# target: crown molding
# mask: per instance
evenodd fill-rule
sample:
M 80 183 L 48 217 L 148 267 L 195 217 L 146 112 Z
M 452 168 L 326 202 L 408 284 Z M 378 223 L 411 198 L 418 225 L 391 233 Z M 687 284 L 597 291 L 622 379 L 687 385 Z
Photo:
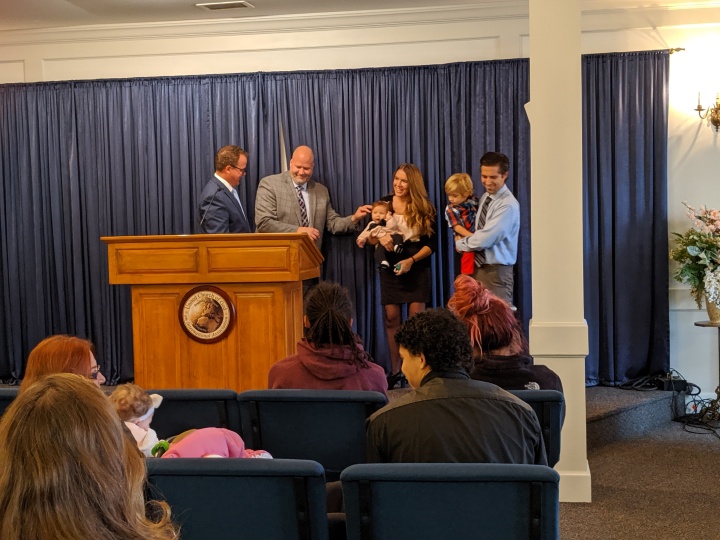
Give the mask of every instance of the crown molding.
M 122 24 L 88 25 L 45 29 L 11 30 L 0 33 L 0 44 L 22 45 L 27 44 L 96 41 L 116 41 L 126 39 L 162 39 L 206 37 L 227 37 L 248 35 L 294 33 L 371 28 L 388 28 L 415 25 L 426 25 L 526 19 L 528 13 L 527 2 L 514 1 L 508 2 L 490 2 L 477 6 L 462 5 L 438 7 L 377 10 L 289 15 L 247 18 L 243 17 L 222 19 Z
M 10 30 L 0 32 L 0 46 L 10 45 L 15 46 L 27 45 L 117 41 L 147 39 L 156 40 L 246 36 L 269 34 L 301 34 L 307 32 L 315 32 L 407 27 L 412 26 L 466 24 L 496 24 L 501 21 L 528 23 L 528 0 L 513 0 L 507 1 L 497 0 L 471 5 L 355 11 L 258 17 L 243 17 L 207 20 L 173 21 L 146 23 L 89 25 L 42 29 Z M 720 22 L 720 1 L 704 2 L 673 2 L 646 6 L 629 4 L 621 0 L 590 0 L 582 2 L 583 31 L 614 30 L 668 26 L 711 24 Z

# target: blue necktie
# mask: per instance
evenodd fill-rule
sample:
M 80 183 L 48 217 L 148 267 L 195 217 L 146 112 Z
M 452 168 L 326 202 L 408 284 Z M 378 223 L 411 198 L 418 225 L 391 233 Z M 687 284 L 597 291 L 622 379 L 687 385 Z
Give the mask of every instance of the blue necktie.
M 245 214 L 242 204 L 240 200 L 239 195 L 236 189 L 232 189 L 232 192 L 240 207 L 244 218 L 247 220 L 247 216 Z

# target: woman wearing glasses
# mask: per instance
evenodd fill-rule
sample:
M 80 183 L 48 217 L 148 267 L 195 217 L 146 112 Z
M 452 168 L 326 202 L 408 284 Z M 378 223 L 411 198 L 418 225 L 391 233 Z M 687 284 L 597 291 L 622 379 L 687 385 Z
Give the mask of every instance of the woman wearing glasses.
M 101 372 L 93 353 L 93 344 L 88 340 L 66 335 L 53 335 L 40 342 L 30 353 L 24 376 L 20 388 L 20 392 L 45 375 L 57 373 L 73 373 L 92 380 L 98 386 L 107 381 Z

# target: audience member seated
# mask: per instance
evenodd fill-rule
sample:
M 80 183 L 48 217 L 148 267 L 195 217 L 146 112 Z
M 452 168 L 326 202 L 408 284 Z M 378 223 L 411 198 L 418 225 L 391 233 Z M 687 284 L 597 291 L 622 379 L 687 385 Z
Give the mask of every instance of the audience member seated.
M 131 438 L 125 435 L 122 423 L 104 394 L 85 378 L 74 374 L 53 374 L 25 387 L 0 420 L 0 539 L 169 539 L 178 538 L 177 530 L 170 522 L 170 509 L 165 503 L 154 502 L 150 508 L 146 508 L 142 492 L 146 478 L 145 460 Z M 146 518 L 146 510 L 151 510 L 158 519 L 154 523 Z
M 104 383 L 105 379 L 95 358 L 92 343 L 88 340 L 66 335 L 53 335 L 43 340 L 30 352 L 24 376 L 20 386 L 20 392 L 43 376 L 58 373 L 73 373 L 92 380 L 98 386 Z
M 157 434 L 150 426 L 154 415 L 155 409 L 159 407 L 163 398 L 158 394 L 149 394 L 142 388 L 134 384 L 121 384 L 113 391 L 109 398 L 118 415 L 133 436 L 139 448 L 146 457 L 152 457 L 152 450 L 159 441 Z
M 431 462 L 548 464 L 540 425 L 532 407 L 495 385 L 471 379 L 466 371 L 472 364 L 472 349 L 466 326 L 446 309 L 433 309 L 415 315 L 406 321 L 395 337 L 402 360 L 402 370 L 413 390 L 372 415 L 369 420 L 367 436 L 367 462 L 413 463 Z
M 448 302 L 448 308 L 467 326 L 473 350 L 475 363 L 469 375 L 474 379 L 492 383 L 508 390 L 556 390 L 563 392 L 560 377 L 548 367 L 534 364 L 533 358 L 528 354 L 528 346 L 521 324 L 508 304 L 488 290 L 485 286 L 469 276 L 461 275 L 454 281 L 455 292 Z
M 297 344 L 297 353 L 279 361 L 271 367 L 268 377 L 268 388 L 275 389 L 370 390 L 386 394 L 387 384 L 384 371 L 364 349 L 360 337 L 352 331 L 353 306 L 347 290 L 336 283 L 322 282 L 310 291 L 305 304 L 305 313 L 303 320 L 306 337 Z

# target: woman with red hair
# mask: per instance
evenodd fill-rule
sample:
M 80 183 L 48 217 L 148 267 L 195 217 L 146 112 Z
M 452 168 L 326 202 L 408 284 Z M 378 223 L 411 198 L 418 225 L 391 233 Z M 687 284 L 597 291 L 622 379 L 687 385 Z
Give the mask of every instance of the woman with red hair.
M 470 374 L 473 379 L 489 382 L 508 390 L 537 389 L 549 389 L 562 391 L 562 386 L 559 376 L 546 366 L 534 365 L 533 359 L 528 353 L 528 345 L 520 323 L 511 307 L 504 301 L 496 296 L 469 275 L 459 275 L 454 282 L 455 292 L 448 302 L 448 307 L 468 328 L 474 351 L 475 364 Z
M 59 373 L 71 373 L 79 375 L 91 380 L 98 386 L 104 383 L 106 379 L 101 372 L 93 352 L 93 346 L 90 341 L 69 335 L 53 335 L 40 342 L 30 353 L 24 376 L 20 388 L 20 392 L 45 375 Z

